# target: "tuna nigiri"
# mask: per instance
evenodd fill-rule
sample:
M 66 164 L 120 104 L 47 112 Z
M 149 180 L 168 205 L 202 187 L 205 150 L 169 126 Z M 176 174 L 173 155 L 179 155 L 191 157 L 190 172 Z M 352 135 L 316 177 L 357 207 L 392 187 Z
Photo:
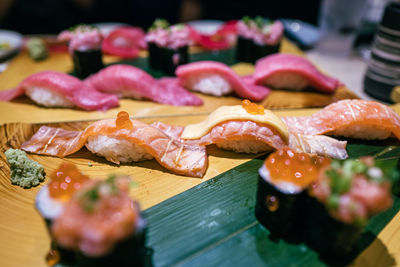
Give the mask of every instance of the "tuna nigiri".
M 118 64 L 107 67 L 86 79 L 85 82 L 97 90 L 102 92 L 115 94 L 120 98 L 146 99 L 163 104 L 168 104 L 177 106 L 190 105 L 202 105 L 203 101 L 199 98 L 183 88 L 174 80 L 166 79 L 156 80 L 150 75 L 144 71 L 133 66 Z
M 102 93 L 97 91 L 89 85 L 85 84 L 78 79 L 74 77 L 64 73 L 53 71 L 43 71 L 30 76 L 24 80 L 14 89 L 3 91 L 0 92 L 0 101 L 10 101 L 25 94 L 37 104 L 48 107 L 77 107 L 86 110 L 106 110 L 119 105 L 117 96 Z
M 289 132 L 286 126 L 276 115 L 260 106 L 245 100 L 242 106 L 223 106 L 213 112 L 202 122 L 184 127 L 167 125 L 160 122 L 153 123 L 152 126 L 156 127 L 172 138 L 182 140 L 186 143 L 191 144 L 207 145 L 214 144 L 221 148 L 237 152 L 252 153 L 264 152 L 289 146 L 296 151 L 310 153 L 342 159 L 347 158 L 346 146 L 347 142 L 338 140 L 325 136 L 309 136 L 300 134 L 296 134 Z
M 26 142 L 22 145 L 21 149 L 32 153 L 62 157 L 70 155 L 78 151 L 84 146 L 90 151 L 95 154 L 104 157 L 109 161 L 116 163 L 138 161 L 155 158 L 160 164 L 172 172 L 178 174 L 196 177 L 202 177 L 207 169 L 208 162 L 205 148 L 201 146 L 188 145 L 173 139 L 158 129 L 137 120 L 131 120 L 126 112 L 119 112 L 117 119 L 110 119 L 98 121 L 90 125 L 83 131 L 71 131 L 58 128 L 43 126 Z
M 290 131 L 303 134 L 314 135 L 318 135 L 323 134 L 370 140 L 379 139 L 386 139 L 392 137 L 400 138 L 400 118 L 398 114 L 388 106 L 375 101 L 359 100 L 343 100 L 332 104 L 317 112 L 310 116 L 302 117 L 286 117 L 282 119 L 288 126 Z
M 302 90 L 307 87 L 311 87 L 316 90 L 327 93 L 333 93 L 338 87 L 340 83 L 337 79 L 327 76 L 322 73 L 309 61 L 305 58 L 300 56 L 288 54 L 274 54 L 258 60 L 255 67 L 254 78 L 256 84 L 260 85 L 264 85 L 274 89 L 279 89 Z
M 201 61 L 179 66 L 176 71 L 176 76 L 180 79 L 181 83 L 185 88 L 207 94 L 218 96 L 226 95 L 234 92 L 236 94 L 240 97 L 255 101 L 261 101 L 269 94 L 270 90 L 262 86 L 258 86 L 248 82 L 248 79 L 243 79 L 236 74 L 230 67 L 220 62 L 208 61 Z

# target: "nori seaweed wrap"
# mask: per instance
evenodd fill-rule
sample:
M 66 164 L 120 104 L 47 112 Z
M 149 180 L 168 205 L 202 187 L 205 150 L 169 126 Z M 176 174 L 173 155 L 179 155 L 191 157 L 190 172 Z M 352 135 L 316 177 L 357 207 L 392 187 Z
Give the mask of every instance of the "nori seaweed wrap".
M 74 65 L 74 72 L 77 76 L 81 78 L 85 78 L 92 74 L 96 73 L 97 72 L 103 68 L 104 66 L 102 59 L 102 54 L 101 49 L 90 49 L 92 50 L 81 51 L 77 50 L 73 51 L 72 57 Z
M 310 156 L 304 153 L 294 153 L 291 149 L 285 148 L 272 153 L 267 159 L 259 171 L 259 178 L 255 213 L 258 220 L 276 236 L 283 237 L 295 234 L 301 234 L 304 202 L 308 185 L 316 179 L 319 167 L 328 162 L 325 158 L 314 156 Z
M 188 47 L 189 41 L 189 30 L 185 24 L 179 24 L 170 26 L 168 22 L 161 19 L 157 19 L 150 28 L 145 38 L 148 45 L 149 58 L 149 64 L 151 68 L 161 71 L 168 75 L 174 75 L 177 66 L 188 63 L 189 59 Z
M 102 56 L 102 45 L 103 37 L 99 29 L 95 27 L 88 25 L 81 24 L 83 25 L 78 25 L 62 32 L 59 34 L 58 39 L 62 41 L 69 41 L 69 52 L 73 60 L 74 68 L 74 73 L 80 78 L 85 78 L 92 74 L 97 72 L 104 67 Z
M 366 157 L 358 160 L 350 159 L 343 161 L 334 160 L 328 167 L 322 170 L 317 180 L 309 190 L 310 197 L 306 201 L 304 220 L 305 240 L 306 244 L 325 257 L 330 258 L 343 258 L 350 254 L 353 250 L 357 241 L 361 235 L 364 227 L 372 216 L 389 208 L 392 204 L 393 200 L 391 194 L 391 178 L 394 166 L 390 167 L 387 162 L 381 161 L 374 162 L 373 157 Z
M 283 24 L 279 21 L 272 22 L 260 17 L 252 18 L 245 16 L 237 23 L 238 33 L 238 38 L 236 52 L 236 59 L 241 62 L 255 63 L 258 59 L 274 53 L 278 53 L 280 49 L 281 39 L 283 35 Z

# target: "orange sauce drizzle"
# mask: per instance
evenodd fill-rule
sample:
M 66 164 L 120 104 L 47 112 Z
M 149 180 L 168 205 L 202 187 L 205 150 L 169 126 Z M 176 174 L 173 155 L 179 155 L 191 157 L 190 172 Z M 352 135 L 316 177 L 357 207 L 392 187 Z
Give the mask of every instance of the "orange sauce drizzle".
M 129 117 L 129 115 L 127 112 L 123 111 L 122 111 L 117 114 L 116 123 L 117 130 L 118 129 L 122 129 L 133 130 L 133 126 L 132 122 Z
M 259 105 L 250 101 L 246 99 L 242 101 L 242 107 L 250 114 L 257 115 L 261 115 L 265 114 L 264 107 L 261 105 Z
M 306 187 L 316 180 L 317 176 L 319 172 L 320 168 L 330 163 L 330 159 L 323 157 L 316 156 L 310 155 L 306 153 L 297 153 L 289 148 L 284 148 L 278 150 L 270 155 L 265 162 L 265 165 L 269 171 L 271 180 L 274 183 L 282 182 L 283 181 L 292 183 L 302 188 Z
M 56 198 L 60 200 L 65 201 L 69 200 L 74 193 L 82 187 L 83 183 L 89 180 L 89 177 L 82 174 L 77 167 L 73 163 L 65 162 L 60 165 L 58 169 L 53 172 L 50 176 L 51 180 L 49 184 L 49 193 L 52 198 Z

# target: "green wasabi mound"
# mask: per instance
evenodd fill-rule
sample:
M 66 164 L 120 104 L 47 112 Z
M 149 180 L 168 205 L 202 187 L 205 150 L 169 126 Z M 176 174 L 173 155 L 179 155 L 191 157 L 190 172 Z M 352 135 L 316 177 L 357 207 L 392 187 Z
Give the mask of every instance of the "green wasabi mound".
M 11 171 L 11 184 L 18 185 L 24 188 L 28 188 L 39 185 L 45 178 L 45 174 L 43 166 L 36 162 L 28 158 L 25 152 L 21 150 L 17 149 L 8 149 L 5 153 L 7 160 L 10 165 Z

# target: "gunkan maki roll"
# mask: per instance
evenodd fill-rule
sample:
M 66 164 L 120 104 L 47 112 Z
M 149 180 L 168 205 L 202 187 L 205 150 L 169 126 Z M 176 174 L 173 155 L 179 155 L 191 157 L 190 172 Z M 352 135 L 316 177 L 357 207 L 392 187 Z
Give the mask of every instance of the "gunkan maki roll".
M 52 249 L 50 255 L 54 258 L 47 261 L 52 264 L 61 263 L 73 266 L 146 266 L 147 262 L 147 251 L 145 247 L 145 234 L 146 224 L 140 213 L 140 209 L 138 203 L 129 197 L 130 178 L 111 176 L 104 181 L 87 179 L 81 180 L 76 178 L 76 170 L 71 170 L 69 165 L 66 169 L 60 168 L 57 173 L 62 173 L 56 182 L 48 185 L 49 194 L 55 194 L 64 201 L 61 208 L 56 216 L 52 216 L 48 221 L 48 227 L 52 242 Z M 43 198 L 38 196 L 37 205 L 39 212 L 45 215 L 52 206 L 43 206 Z M 46 222 L 48 216 L 45 216 Z
M 148 45 L 149 59 L 149 65 L 154 69 L 159 70 L 168 75 L 174 75 L 176 67 L 189 62 L 188 46 L 189 44 L 189 28 L 184 24 L 178 24 L 170 26 L 166 20 L 161 19 L 157 19 L 150 28 L 145 38 Z
M 62 41 L 68 41 L 69 51 L 72 57 L 74 66 L 74 72 L 77 76 L 81 78 L 85 78 L 90 75 L 97 72 L 104 67 L 102 59 L 102 52 L 101 48 L 102 46 L 103 36 L 100 30 L 96 27 L 82 24 L 72 28 L 64 31 L 59 34 L 58 39 Z
M 258 16 L 253 19 L 245 15 L 237 24 L 238 38 L 237 42 L 236 59 L 239 61 L 244 62 L 255 63 L 258 59 L 274 53 L 278 53 L 279 51 L 284 28 L 282 23 L 278 20 L 273 22 Z
M 295 233 L 301 233 L 304 201 L 308 187 L 317 177 L 318 172 L 321 167 L 329 163 L 329 159 L 303 153 L 297 153 L 288 148 L 282 148 L 271 154 L 265 161 L 259 172 L 259 178 L 255 214 L 260 223 L 270 230 L 271 234 L 280 237 L 286 237 Z
M 365 157 L 358 160 L 354 159 L 348 159 L 343 161 L 335 160 L 320 172 L 319 176 L 315 183 L 310 187 L 309 192 L 310 196 L 307 200 L 305 208 L 305 240 L 307 245 L 325 257 L 332 258 L 341 258 L 346 256 L 354 249 L 355 245 L 361 234 L 364 227 L 371 217 L 391 207 L 393 202 L 391 191 L 391 183 L 390 178 L 393 168 L 388 168 L 385 161 L 376 161 L 371 157 Z
M 54 220 L 62 214 L 66 203 L 67 203 L 75 192 L 81 188 L 83 184 L 90 180 L 89 178 L 81 173 L 75 165 L 71 163 L 65 162 L 60 165 L 50 176 L 50 182 L 40 189 L 36 197 L 35 205 L 41 216 L 44 218 L 48 232 L 51 237 L 51 228 Z M 50 250 L 47 256 L 48 265 L 52 266 L 55 263 L 71 264 L 75 262 L 73 251 L 59 247 L 56 242 L 52 241 Z

